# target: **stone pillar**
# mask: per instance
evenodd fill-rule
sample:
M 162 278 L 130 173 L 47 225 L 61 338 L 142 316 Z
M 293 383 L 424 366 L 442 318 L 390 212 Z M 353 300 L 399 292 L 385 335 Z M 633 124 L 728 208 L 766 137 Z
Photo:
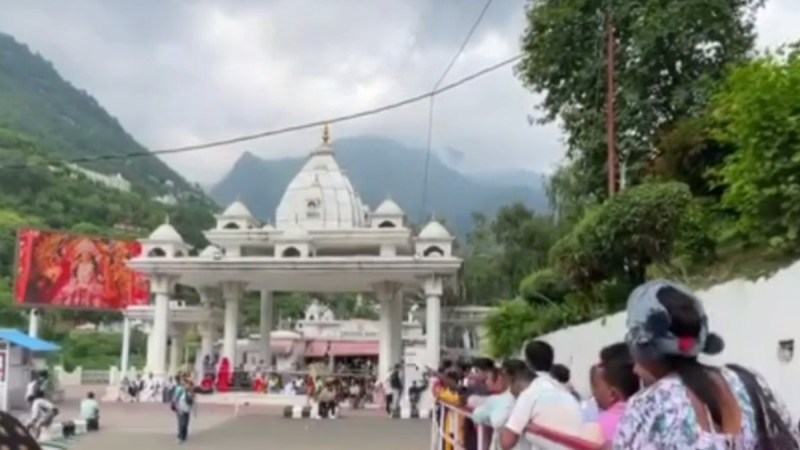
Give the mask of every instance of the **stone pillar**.
M 272 371 L 271 333 L 273 325 L 273 297 L 271 291 L 263 290 L 260 293 L 260 339 L 259 356 L 265 367 Z
M 172 285 L 174 280 L 168 277 L 156 275 L 150 278 L 151 290 L 154 295 L 154 315 L 151 339 L 153 339 L 152 348 L 152 357 L 148 354 L 148 370 L 153 373 L 155 377 L 162 378 L 167 377 L 167 369 L 166 365 L 167 355 L 167 346 L 169 327 L 169 298 Z
M 213 348 L 216 337 L 216 328 L 214 324 L 208 323 L 199 325 L 199 332 L 201 340 L 200 343 L 200 349 L 198 357 L 201 362 L 206 356 L 211 357 L 213 353 Z
M 443 288 L 441 279 L 435 276 L 432 276 L 424 281 L 424 292 L 426 299 L 426 347 L 428 358 L 428 364 L 432 369 L 437 370 L 440 364 L 441 342 L 441 299 Z
M 236 347 L 238 335 L 239 309 L 239 305 L 244 286 L 242 283 L 234 282 L 226 282 L 222 284 L 223 297 L 225 304 L 222 358 L 228 358 L 234 371 L 236 368 L 237 363 L 236 356 Z
M 127 378 L 129 373 L 130 335 L 131 335 L 130 324 L 130 320 L 128 316 L 124 314 L 123 318 L 122 333 L 122 344 L 120 362 L 121 377 Z
M 29 320 L 28 335 L 35 338 L 38 337 L 39 322 L 41 313 L 41 311 L 37 309 L 31 309 L 29 313 Z
M 204 314 L 209 318 L 207 322 L 198 324 L 198 330 L 201 339 L 199 351 L 197 358 L 196 364 L 199 369 L 203 369 L 203 358 L 212 356 L 214 349 L 214 344 L 217 338 L 217 324 L 212 313 L 211 294 L 211 289 L 204 288 L 199 290 L 202 305 L 204 309 Z
M 175 327 L 171 338 L 171 342 L 169 358 L 170 358 L 169 367 L 169 371 L 171 375 L 175 375 L 180 371 L 183 364 L 184 337 L 182 328 Z
M 147 339 L 146 352 L 146 359 L 145 368 L 143 368 L 143 372 L 147 372 L 152 373 L 154 365 L 154 356 L 155 354 L 153 334 L 153 326 L 152 322 L 148 322 L 146 326 Z
M 391 351 L 395 358 L 394 364 L 401 363 L 404 358 L 404 349 L 402 339 L 403 321 L 403 298 L 399 291 L 398 291 L 393 294 L 391 305 L 390 335 Z
M 394 315 L 396 310 L 394 304 L 397 288 L 395 284 L 387 282 L 381 283 L 375 287 L 376 294 L 380 302 L 379 317 L 379 346 L 378 381 L 382 382 L 386 380 L 392 369 L 395 364 L 399 363 L 398 346 L 393 338 L 397 336 L 393 322 L 395 319 Z

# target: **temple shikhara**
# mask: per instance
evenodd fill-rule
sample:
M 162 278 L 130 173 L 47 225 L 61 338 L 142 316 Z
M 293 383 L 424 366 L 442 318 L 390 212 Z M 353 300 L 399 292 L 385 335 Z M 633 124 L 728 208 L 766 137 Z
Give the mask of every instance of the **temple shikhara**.
M 445 285 L 452 282 L 463 261 L 452 254 L 453 236 L 437 220 L 429 221 L 416 236 L 406 221 L 404 211 L 389 198 L 372 210 L 365 204 L 338 163 L 325 126 L 322 142 L 309 156 L 301 170 L 287 186 L 272 223 L 262 223 L 251 214 L 247 206 L 237 199 L 216 217 L 216 226 L 204 233 L 210 245 L 194 256 L 178 232 L 167 222 L 159 226 L 142 244 L 142 255 L 129 261 L 129 266 L 150 278 L 153 305 L 128 309 L 128 317 L 146 320 L 149 333 L 145 371 L 161 377 L 168 375 L 171 363 L 182 360 L 180 355 L 168 355 L 168 342 L 179 343 L 188 326 L 196 326 L 202 339 L 198 359 L 213 352 L 221 337 L 220 354 L 235 366 L 248 363 L 249 356 L 281 366 L 299 340 L 327 342 L 317 353 L 378 352 L 378 379 L 386 378 L 394 365 L 403 361 L 404 346 L 417 346 L 417 364 L 438 367 L 441 349 L 441 296 Z M 273 333 L 273 292 L 302 292 L 315 293 L 344 292 L 357 294 L 372 292 L 379 301 L 379 321 L 364 321 L 361 335 L 341 324 L 321 304 L 313 303 L 314 310 L 290 330 Z M 260 331 L 253 350 L 248 347 L 248 338 L 240 335 L 240 306 L 246 291 L 260 291 Z M 184 307 L 172 299 L 176 284 L 191 286 L 201 294 L 202 307 Z M 416 323 L 403 315 L 403 301 L 411 296 L 424 298 L 424 320 Z M 128 370 L 127 355 L 123 356 L 122 371 Z M 308 351 L 309 343 L 304 341 L 302 352 Z

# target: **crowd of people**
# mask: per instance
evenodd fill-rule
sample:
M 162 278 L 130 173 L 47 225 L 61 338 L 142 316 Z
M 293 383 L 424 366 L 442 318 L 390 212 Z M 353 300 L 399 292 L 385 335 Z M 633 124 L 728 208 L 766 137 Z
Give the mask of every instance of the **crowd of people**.
M 724 347 L 723 339 L 709 330 L 709 321 L 700 302 L 689 289 L 679 284 L 665 281 L 651 281 L 631 292 L 627 306 L 627 332 L 622 341 L 603 347 L 588 374 L 592 394 L 583 399 L 571 386 L 569 369 L 556 363 L 556 352 L 546 341 L 532 340 L 524 346 L 524 358 L 496 362 L 486 358 L 475 359 L 469 365 L 445 364 L 436 374 L 434 393 L 440 405 L 435 418 L 441 431 L 440 448 L 446 450 L 512 450 L 540 450 L 580 448 L 634 450 L 662 449 L 667 450 L 794 450 L 799 448 L 798 433 L 784 404 L 759 375 L 738 365 L 716 367 L 700 363 L 699 356 L 720 354 Z
M 724 340 L 709 329 L 709 320 L 700 301 L 687 287 L 668 281 L 649 281 L 631 292 L 627 304 L 626 335 L 619 341 L 601 349 L 587 374 L 591 395 L 581 396 L 572 385 L 569 368 L 557 363 L 557 350 L 541 339 L 525 343 L 522 358 L 499 361 L 479 357 L 467 363 L 447 363 L 430 374 L 434 396 L 442 407 L 436 409 L 434 419 L 440 432 L 437 448 L 444 450 L 559 450 L 563 449 L 630 450 L 800 450 L 800 436 L 783 401 L 757 373 L 738 365 L 712 366 L 700 362 L 700 355 L 718 355 L 724 348 Z M 162 385 L 151 378 L 126 383 L 126 391 L 133 402 L 145 396 L 161 398 L 176 413 L 178 441 L 186 441 L 196 388 L 189 377 L 177 377 Z M 367 391 L 356 378 L 349 380 L 305 377 L 290 382 L 320 405 L 320 412 L 335 413 L 340 403 L 349 399 L 357 403 Z M 26 427 L 34 438 L 60 414 L 45 393 L 46 373 L 40 373 L 28 386 L 27 397 L 32 413 Z M 387 413 L 398 407 L 395 398 L 405 389 L 401 366 L 396 366 L 387 379 L 378 383 L 387 395 Z M 81 415 L 99 422 L 99 405 L 90 392 L 81 404 Z M 427 376 L 424 384 L 415 385 L 417 397 L 427 388 Z M 3 415 L 0 420 L 12 423 L 14 419 Z

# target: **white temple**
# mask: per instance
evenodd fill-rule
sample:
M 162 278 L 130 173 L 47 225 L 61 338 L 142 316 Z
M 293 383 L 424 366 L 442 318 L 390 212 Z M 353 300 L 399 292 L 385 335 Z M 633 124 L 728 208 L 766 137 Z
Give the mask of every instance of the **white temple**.
M 405 221 L 405 214 L 394 201 L 387 199 L 371 213 L 336 161 L 326 126 L 321 146 L 312 152 L 304 166 L 288 186 L 276 211 L 274 225 L 260 223 L 242 202 L 236 201 L 217 216 L 216 227 L 204 233 L 211 245 L 194 257 L 177 231 L 168 223 L 161 224 L 147 239 L 142 239 L 143 255 L 129 261 L 129 267 L 149 276 L 153 301 L 146 370 L 160 377 L 168 375 L 167 351 L 170 332 L 182 325 L 173 319 L 181 316 L 181 309 L 169 305 L 176 284 L 194 287 L 200 294 L 205 312 L 191 313 L 200 324 L 201 352 L 208 355 L 218 337 L 215 314 L 211 310 L 214 303 L 223 303 L 222 326 L 222 355 L 236 365 L 242 362 L 236 345 L 239 337 L 240 305 L 245 291 L 259 291 L 261 311 L 258 356 L 261 361 L 272 361 L 273 292 L 374 292 L 380 302 L 378 328 L 378 376 L 383 379 L 402 358 L 403 301 L 406 294 L 425 294 L 425 359 L 429 367 L 439 367 L 441 347 L 441 298 L 444 284 L 450 281 L 462 265 L 461 259 L 452 255 L 453 236 L 439 223 L 431 220 L 415 237 Z

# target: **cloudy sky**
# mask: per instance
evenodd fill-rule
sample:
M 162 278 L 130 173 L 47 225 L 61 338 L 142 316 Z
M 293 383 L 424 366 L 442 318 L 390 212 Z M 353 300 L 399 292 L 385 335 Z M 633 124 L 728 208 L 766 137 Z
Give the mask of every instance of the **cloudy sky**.
M 194 144 L 369 109 L 429 90 L 449 62 L 485 2 L 481 0 L 0 0 L 0 28 L 50 59 L 65 78 L 94 95 L 140 142 L 153 149 Z M 523 89 L 508 67 L 437 98 L 433 146 L 438 149 L 452 148 L 464 155 L 462 164 L 468 169 L 525 168 L 548 172 L 564 155 L 556 127 L 529 126 L 527 118 L 537 100 Z M 445 84 L 516 54 L 524 25 L 523 0 L 496 0 Z M 166 161 L 192 180 L 207 184 L 221 177 L 244 149 L 266 157 L 304 155 L 320 141 L 318 129 L 240 145 L 167 157 Z M 428 106 L 425 102 L 374 117 L 333 126 L 333 137 L 375 134 L 390 136 L 419 147 L 425 144 Z M 769 0 L 759 17 L 760 45 L 769 46 L 800 37 L 792 25 L 800 22 L 800 0 Z

